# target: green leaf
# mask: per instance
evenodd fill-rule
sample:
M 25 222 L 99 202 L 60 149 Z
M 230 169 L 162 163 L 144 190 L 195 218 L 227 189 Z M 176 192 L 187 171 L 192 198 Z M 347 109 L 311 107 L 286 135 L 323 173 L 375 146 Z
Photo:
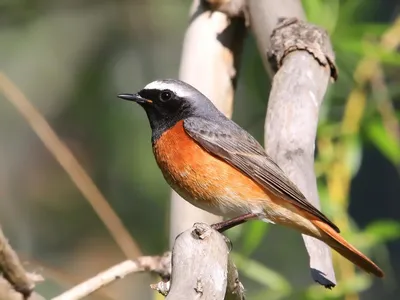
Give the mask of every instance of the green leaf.
M 380 220 L 372 223 L 368 225 L 364 231 L 364 233 L 373 237 L 376 242 L 381 243 L 399 238 L 400 238 L 400 222 L 399 222 L 392 220 Z
M 345 160 L 346 158 L 346 163 L 350 168 L 351 175 L 354 176 L 358 171 L 361 165 L 362 154 L 362 150 L 361 141 L 358 135 L 351 135 L 353 136 L 347 138 L 346 141 L 346 150 L 347 148 Z
M 291 287 L 288 281 L 281 275 L 258 262 L 249 258 L 247 258 L 242 255 L 238 253 L 232 252 L 231 255 L 237 267 L 243 275 L 264 286 L 268 287 L 272 290 L 277 291 L 283 294 L 290 294 L 291 290 Z
M 370 121 L 367 125 L 367 133 L 368 137 L 373 144 L 381 151 L 384 156 L 394 164 L 397 165 L 400 163 L 400 142 L 385 129 L 381 121 L 376 120 L 374 121 Z
M 354 244 L 361 248 L 366 249 L 374 247 L 378 245 L 381 245 L 386 242 L 400 238 L 400 223 L 392 220 L 381 220 L 372 223 L 366 227 L 366 229 L 354 235 L 353 240 Z
M 242 251 L 243 255 L 248 256 L 258 247 L 261 242 L 263 237 L 267 231 L 269 225 L 264 222 L 258 221 L 254 221 L 246 224 L 244 227 L 243 234 L 242 232 L 243 238 L 243 242 Z
M 393 65 L 398 66 L 400 65 L 400 54 L 394 51 L 389 51 L 384 48 L 378 44 L 374 44 L 369 42 L 356 40 L 351 37 L 343 37 L 337 40 L 334 47 L 338 50 L 352 52 L 361 56 L 367 56 L 378 60 L 384 63 Z
M 376 6 L 378 2 L 374 1 L 356 0 L 347 0 L 345 1 L 341 1 L 340 6 L 340 11 L 338 23 L 338 27 L 345 30 L 353 25 L 359 21 L 355 16 L 359 15 L 360 11 L 363 11 L 363 13 L 368 12 L 368 10 L 372 11 Z
M 385 24 L 369 23 L 365 22 L 361 23 L 351 24 L 351 26 L 348 26 L 341 28 L 336 31 L 333 37 L 334 41 L 338 40 L 344 37 L 348 38 L 357 39 L 362 40 L 368 32 L 368 36 L 373 36 L 380 37 L 384 32 L 390 28 L 390 24 Z

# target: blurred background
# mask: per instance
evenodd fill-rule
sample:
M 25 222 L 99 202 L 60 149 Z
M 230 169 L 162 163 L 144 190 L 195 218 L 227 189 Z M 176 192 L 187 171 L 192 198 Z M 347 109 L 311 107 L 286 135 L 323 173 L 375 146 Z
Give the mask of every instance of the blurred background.
M 156 255 L 168 250 L 169 204 L 170 191 L 156 165 L 151 151 L 150 130 L 144 111 L 138 107 L 115 98 L 118 93 L 135 91 L 157 78 L 177 78 L 182 44 L 191 1 L 129 0 L 120 1 L 102 0 L 1 0 L 0 5 L 0 71 L 12 80 L 48 121 L 63 141 L 71 150 L 113 207 L 140 248 L 135 255 Z M 400 299 L 400 52 L 400 3 L 396 0 L 304 0 L 303 4 L 309 20 L 324 27 L 331 35 L 339 71 L 339 80 L 329 88 L 321 111 L 317 143 L 316 169 L 323 210 L 341 229 L 344 236 L 376 261 L 387 273 L 385 280 L 376 280 L 355 270 L 351 264 L 335 255 L 334 260 L 338 286 L 330 292 L 313 283 L 309 274 L 307 253 L 300 235 L 289 230 L 259 222 L 252 222 L 234 229 L 228 233 L 234 244 L 234 255 L 249 299 Z M 1 92 L 0 97 L 0 224 L 11 243 L 21 256 L 27 269 L 43 274 L 47 280 L 38 286 L 38 292 L 49 298 L 104 269 L 126 258 L 87 201 L 20 114 Z M 263 69 L 253 38 L 249 35 L 245 42 L 233 119 L 250 132 L 262 143 L 270 80 Z M 91 299 L 152 299 L 157 296 L 148 287 L 159 279 L 146 274 L 130 276 L 96 293 Z

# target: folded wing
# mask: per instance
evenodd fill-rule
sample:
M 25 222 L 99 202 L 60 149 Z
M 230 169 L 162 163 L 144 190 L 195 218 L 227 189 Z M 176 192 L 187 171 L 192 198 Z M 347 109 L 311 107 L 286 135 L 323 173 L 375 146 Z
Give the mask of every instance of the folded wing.
M 338 227 L 334 224 L 322 213 L 309 202 L 296 186 L 287 177 L 282 170 L 265 152 L 262 146 L 249 134 L 233 122 L 229 120 L 222 122 L 215 122 L 200 118 L 193 117 L 184 120 L 184 128 L 188 135 L 192 137 L 195 141 L 207 151 L 225 161 L 242 172 L 272 193 L 315 216 L 338 232 L 340 232 Z

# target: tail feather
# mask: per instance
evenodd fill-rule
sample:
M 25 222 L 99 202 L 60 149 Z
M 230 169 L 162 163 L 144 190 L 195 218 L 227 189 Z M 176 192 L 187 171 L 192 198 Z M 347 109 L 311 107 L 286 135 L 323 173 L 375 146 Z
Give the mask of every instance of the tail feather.
M 374 275 L 378 277 L 384 277 L 384 272 L 372 261 L 353 246 L 349 243 L 329 226 L 325 223 L 319 220 L 315 219 L 311 221 L 318 229 L 320 231 L 322 240 L 344 257 L 365 271 Z

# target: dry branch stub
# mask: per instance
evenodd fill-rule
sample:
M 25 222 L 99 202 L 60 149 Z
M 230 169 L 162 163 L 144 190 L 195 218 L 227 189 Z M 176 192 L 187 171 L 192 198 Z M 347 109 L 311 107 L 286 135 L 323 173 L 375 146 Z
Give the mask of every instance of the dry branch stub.
M 178 236 L 175 241 L 172 252 L 172 265 L 171 278 L 170 282 L 163 281 L 157 284 L 152 285 L 151 287 L 166 296 L 166 300 L 221 300 L 225 299 L 234 300 L 244 300 L 244 290 L 243 286 L 240 282 L 237 270 L 232 261 L 228 258 L 229 252 L 229 248 L 226 237 L 221 234 L 204 223 L 195 223 L 193 227 L 185 231 Z
M 281 67 L 284 59 L 288 54 L 294 51 L 304 50 L 311 54 L 321 66 L 329 67 L 330 69 L 332 79 L 336 81 L 338 76 L 338 72 L 334 63 L 335 58 L 328 34 L 325 30 L 317 26 L 300 20 L 296 18 L 281 18 L 277 26 L 273 31 L 271 35 L 271 49 L 267 52 L 269 59 L 269 61 L 275 72 Z

